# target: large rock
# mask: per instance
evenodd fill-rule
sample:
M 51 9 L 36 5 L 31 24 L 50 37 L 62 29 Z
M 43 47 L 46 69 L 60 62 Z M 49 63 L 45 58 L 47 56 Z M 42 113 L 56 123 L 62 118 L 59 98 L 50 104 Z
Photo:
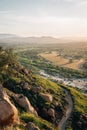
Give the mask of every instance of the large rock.
M 23 108 L 26 110 L 24 111 L 30 112 L 36 115 L 38 115 L 36 111 L 30 103 L 27 97 L 22 94 L 16 94 L 14 97 L 15 101 Z
M 34 123 L 30 122 L 29 122 L 26 127 L 26 130 L 40 130 Z
M 6 125 L 11 123 L 12 122 L 13 122 L 14 113 L 11 106 L 10 105 L 6 100 L 2 99 L 0 99 L 0 127 L 2 125 Z
M 46 101 L 51 103 L 53 100 L 53 98 L 51 94 L 48 94 L 40 93 L 40 96 Z
M 19 123 L 18 112 L 16 108 L 11 102 L 9 99 L 8 95 L 4 92 L 3 91 L 2 87 L 0 85 L 0 126 L 9 125 L 10 123 L 13 124 L 18 124 Z

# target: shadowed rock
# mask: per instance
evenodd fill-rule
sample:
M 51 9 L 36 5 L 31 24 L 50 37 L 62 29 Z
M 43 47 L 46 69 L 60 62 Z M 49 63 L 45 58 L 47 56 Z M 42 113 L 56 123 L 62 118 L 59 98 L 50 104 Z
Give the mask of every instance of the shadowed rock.
M 26 127 L 26 130 L 40 130 L 34 123 L 30 122 L 29 122 Z
M 19 105 L 23 108 L 26 110 L 24 111 L 30 112 L 36 115 L 38 115 L 36 111 L 30 103 L 27 97 L 22 94 L 16 94 L 14 97 L 15 100 L 18 104 Z

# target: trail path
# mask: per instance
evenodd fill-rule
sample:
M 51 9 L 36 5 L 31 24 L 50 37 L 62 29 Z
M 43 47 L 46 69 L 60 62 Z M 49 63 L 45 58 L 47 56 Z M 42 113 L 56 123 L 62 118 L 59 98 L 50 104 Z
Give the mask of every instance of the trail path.
M 73 102 L 70 94 L 67 89 L 63 88 L 63 89 L 66 94 L 69 104 L 68 108 L 66 112 L 66 113 L 65 117 L 64 115 L 58 126 L 59 130 L 65 130 L 66 123 L 72 112 L 73 108 Z

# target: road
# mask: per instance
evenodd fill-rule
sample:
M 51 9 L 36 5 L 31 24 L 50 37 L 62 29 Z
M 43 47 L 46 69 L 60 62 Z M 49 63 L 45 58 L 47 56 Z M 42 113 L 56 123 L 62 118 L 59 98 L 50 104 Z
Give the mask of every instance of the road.
M 64 92 L 65 92 L 69 103 L 68 108 L 66 111 L 66 115 L 64 116 L 63 117 L 60 122 L 58 126 L 58 129 L 61 130 L 65 130 L 66 123 L 69 118 L 71 115 L 73 108 L 73 103 L 70 93 L 67 91 L 69 90 L 67 90 L 64 88 L 63 87 Z

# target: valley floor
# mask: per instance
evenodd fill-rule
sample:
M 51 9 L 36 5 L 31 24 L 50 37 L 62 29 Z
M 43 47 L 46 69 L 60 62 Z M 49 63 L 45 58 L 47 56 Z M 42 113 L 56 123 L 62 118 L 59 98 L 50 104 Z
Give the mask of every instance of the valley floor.
M 77 70 L 81 70 L 80 66 L 85 62 L 84 59 L 80 58 L 82 59 L 74 59 L 70 61 L 70 58 L 67 58 L 66 56 L 66 58 L 62 56 L 62 53 L 61 56 L 56 52 L 52 51 L 54 52 L 49 53 L 49 51 L 47 54 L 47 52 L 39 54 L 39 55 L 53 63 L 54 65 L 58 65 L 59 66 L 68 68 Z

